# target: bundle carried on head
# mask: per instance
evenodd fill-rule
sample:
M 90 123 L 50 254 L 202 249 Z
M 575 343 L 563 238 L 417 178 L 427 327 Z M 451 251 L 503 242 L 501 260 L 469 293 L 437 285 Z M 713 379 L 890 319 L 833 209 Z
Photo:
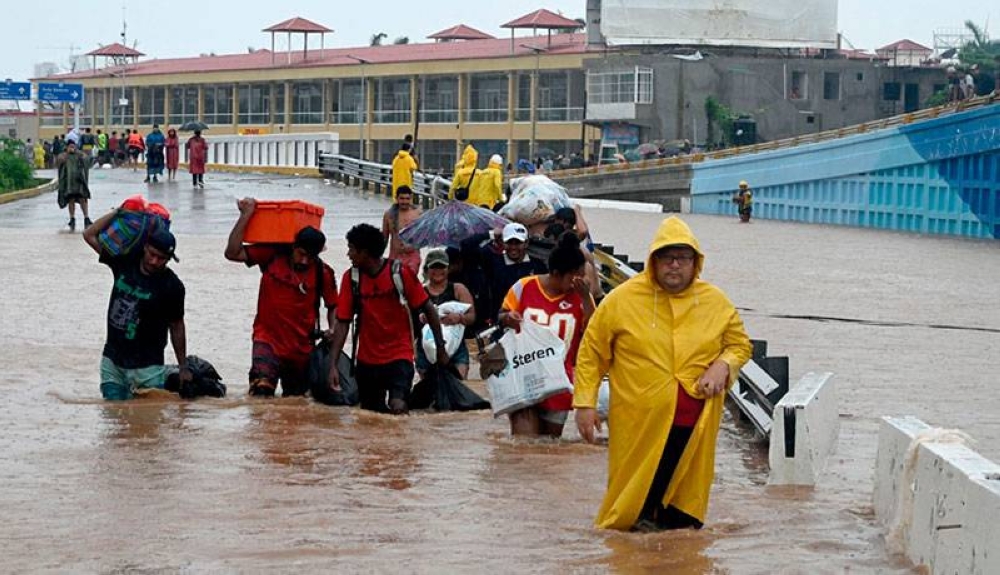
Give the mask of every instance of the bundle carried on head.
M 499 214 L 511 220 L 527 225 L 531 225 L 549 219 L 558 209 L 566 207 L 572 207 L 569 197 L 563 187 L 544 175 L 533 175 L 511 179 L 511 197 L 507 204 L 500 210 Z
M 98 241 L 103 251 L 113 257 L 123 256 L 130 254 L 145 243 L 147 237 L 157 229 L 162 228 L 170 229 L 170 213 L 163 205 L 156 203 L 150 203 L 139 193 L 126 199 L 119 208 L 118 212 L 106 228 L 98 234 Z

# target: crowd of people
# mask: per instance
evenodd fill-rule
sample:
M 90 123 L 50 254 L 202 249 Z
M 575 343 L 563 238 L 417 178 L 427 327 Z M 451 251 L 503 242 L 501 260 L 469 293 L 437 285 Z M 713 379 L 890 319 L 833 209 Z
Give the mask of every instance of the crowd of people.
M 258 301 L 252 329 L 247 395 L 262 397 L 307 395 L 310 354 L 318 344 L 327 348 L 332 358 L 339 358 L 352 334 L 353 375 L 362 409 L 396 415 L 408 413 L 414 378 L 437 364 L 467 378 L 471 358 L 470 345 L 464 341 L 452 353 L 446 348 L 443 327 L 461 326 L 469 337 L 491 326 L 519 332 L 526 320 L 544 327 L 566 344 L 562 364 L 573 389 L 508 414 L 511 435 L 560 437 L 572 411 L 582 439 L 593 443 L 603 422 L 595 411 L 601 379 L 610 374 L 609 445 L 609 484 L 596 524 L 605 528 L 643 530 L 701 526 L 705 519 L 724 393 L 750 356 L 751 346 L 736 309 L 721 290 L 699 278 L 706 259 L 689 227 L 677 217 L 664 219 L 651 245 L 646 270 L 604 296 L 596 282 L 588 231 L 579 209 L 562 210 L 530 228 L 518 222 L 463 240 L 460 246 L 428 250 L 425 256 L 400 238 L 400 230 L 422 214 L 413 202 L 412 173 L 418 164 L 407 141 L 397 156 L 393 204 L 384 215 L 381 229 L 365 223 L 355 225 L 345 234 L 350 267 L 339 276 L 321 258 L 327 237 L 316 227 L 303 227 L 288 245 L 248 245 L 243 239 L 258 202 L 249 197 L 237 201 L 238 216 L 225 245 L 225 258 L 260 270 Z M 89 224 L 82 235 L 115 277 L 109 302 L 100 387 L 105 400 L 124 400 L 143 388 L 165 387 L 164 351 L 169 335 L 182 383 L 192 377 L 187 361 L 184 315 L 185 286 L 167 264 L 176 257 L 176 239 L 165 225 L 153 229 L 143 247 L 129 256 L 112 256 L 98 238 L 118 212 L 114 211 Z M 471 193 L 478 170 L 473 164 L 452 192 L 476 202 L 503 202 L 502 195 Z M 336 361 L 330 361 L 323 383 L 331 393 L 342 392 L 344 375 Z M 547 258 L 530 256 L 529 244 L 549 236 Z M 419 345 L 419 333 L 426 324 L 434 341 L 430 349 Z M 461 302 L 463 312 L 438 310 L 448 302 Z M 81 199 L 68 188 L 60 197 Z M 78 175 L 83 166 L 66 169 Z M 469 149 L 465 160 L 475 162 Z

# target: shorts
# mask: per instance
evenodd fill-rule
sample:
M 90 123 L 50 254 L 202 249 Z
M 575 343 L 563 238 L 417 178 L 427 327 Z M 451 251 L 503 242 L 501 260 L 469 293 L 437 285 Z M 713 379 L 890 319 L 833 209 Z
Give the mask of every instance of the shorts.
M 140 148 L 129 148 L 129 156 L 134 159 L 136 159 L 139 157 L 141 150 Z
M 551 410 L 536 406 L 536 409 L 539 419 L 548 423 L 558 425 L 564 425 L 568 418 L 569 411 L 555 410 Z
M 385 413 L 389 412 L 386 395 L 389 400 L 400 399 L 408 403 L 414 375 L 414 362 L 403 360 L 397 360 L 388 363 L 375 365 L 358 362 L 355 371 L 355 378 L 359 388 L 360 406 L 364 409 Z
M 470 362 L 470 357 L 468 348 L 465 341 L 463 340 L 457 350 L 450 358 L 450 365 L 455 366 L 468 366 Z M 416 367 L 418 371 L 425 371 L 429 369 L 432 364 L 426 356 L 422 345 L 418 342 L 416 349 Z
M 127 400 L 133 398 L 137 389 L 163 389 L 166 377 L 166 368 L 162 365 L 157 365 L 128 369 L 119 366 L 106 356 L 102 356 L 100 367 L 100 376 L 101 380 L 100 387 L 102 395 L 105 400 Z
M 308 363 L 308 355 L 297 357 L 279 357 L 270 343 L 254 340 L 252 348 L 252 361 L 249 373 L 249 380 L 252 393 L 258 383 L 263 380 L 270 384 L 270 392 L 263 395 L 272 395 L 280 381 L 283 396 L 304 395 L 309 387 L 307 375 Z

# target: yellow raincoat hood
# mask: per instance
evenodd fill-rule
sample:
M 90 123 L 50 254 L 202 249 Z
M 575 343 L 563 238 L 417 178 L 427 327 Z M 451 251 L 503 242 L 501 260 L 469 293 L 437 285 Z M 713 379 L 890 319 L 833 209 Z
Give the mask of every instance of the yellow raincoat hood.
M 635 524 L 651 485 L 673 423 L 680 387 L 693 398 L 704 400 L 704 406 L 661 503 L 675 507 L 704 523 L 714 471 L 715 446 L 723 408 L 724 394 L 706 398 L 697 382 L 713 362 L 720 359 L 729 365 L 731 383 L 750 356 L 751 344 L 735 307 L 719 288 L 699 278 L 705 261 L 698 242 L 686 223 L 675 216 L 662 221 L 650 246 L 646 271 L 612 290 L 597 309 L 586 330 L 577 359 L 574 387 L 574 408 L 595 408 L 601 378 L 607 373 L 610 383 L 608 488 L 595 522 L 598 527 L 627 530 Z M 678 244 L 690 246 L 697 252 L 696 273 L 690 287 L 671 295 L 658 284 L 651 256 L 659 248 Z
M 469 143 L 464 150 L 461 158 L 455 167 L 456 174 L 465 168 L 470 168 L 476 165 L 478 158 L 478 151 Z

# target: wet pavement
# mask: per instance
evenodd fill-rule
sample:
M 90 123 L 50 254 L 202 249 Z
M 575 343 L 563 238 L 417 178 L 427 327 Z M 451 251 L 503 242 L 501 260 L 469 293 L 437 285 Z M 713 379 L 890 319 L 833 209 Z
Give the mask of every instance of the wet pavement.
M 0 361 L 6 368 L 0 387 L 7 399 L 0 407 L 0 541 L 0 572 L 369 572 L 774 573 L 914 573 L 915 569 L 888 553 L 872 512 L 871 496 L 878 416 L 913 414 L 934 425 L 961 429 L 977 440 L 976 450 L 1000 461 L 1000 395 L 993 389 L 1000 362 L 1000 242 L 956 240 L 857 229 L 760 221 L 740 226 L 734 217 L 687 216 L 707 255 L 705 277 L 721 286 L 740 308 L 752 337 L 768 340 L 772 355 L 790 355 L 793 381 L 807 371 L 833 371 L 838 385 L 842 428 L 837 451 L 816 489 L 766 487 L 766 447 L 727 419 L 720 435 L 716 479 L 705 530 L 642 535 L 597 531 L 590 526 L 605 485 L 606 449 L 582 444 L 570 424 L 562 441 L 511 441 L 505 422 L 483 413 L 414 415 L 398 418 L 315 405 L 304 399 L 248 400 L 245 392 L 258 273 L 223 259 L 224 241 L 234 220 L 236 198 L 302 199 L 326 206 L 325 228 L 331 240 L 325 257 L 340 274 L 347 264 L 343 234 L 357 222 L 379 223 L 386 200 L 312 179 L 208 174 L 205 190 L 192 190 L 182 172 L 179 182 L 145 186 L 140 173 L 102 169 L 92 174 L 94 217 L 136 192 L 171 209 L 181 262 L 173 266 L 186 285 L 189 352 L 213 361 L 231 390 L 227 399 L 185 402 L 157 393 L 123 405 L 101 402 L 97 380 L 110 275 L 77 234 L 59 232 L 66 219 L 52 193 L 0 207 L 0 258 L 6 263 L 0 303 Z M 592 209 L 586 214 L 596 239 L 638 257 L 662 216 Z M 869 322 L 790 320 L 781 314 L 848 318 Z

